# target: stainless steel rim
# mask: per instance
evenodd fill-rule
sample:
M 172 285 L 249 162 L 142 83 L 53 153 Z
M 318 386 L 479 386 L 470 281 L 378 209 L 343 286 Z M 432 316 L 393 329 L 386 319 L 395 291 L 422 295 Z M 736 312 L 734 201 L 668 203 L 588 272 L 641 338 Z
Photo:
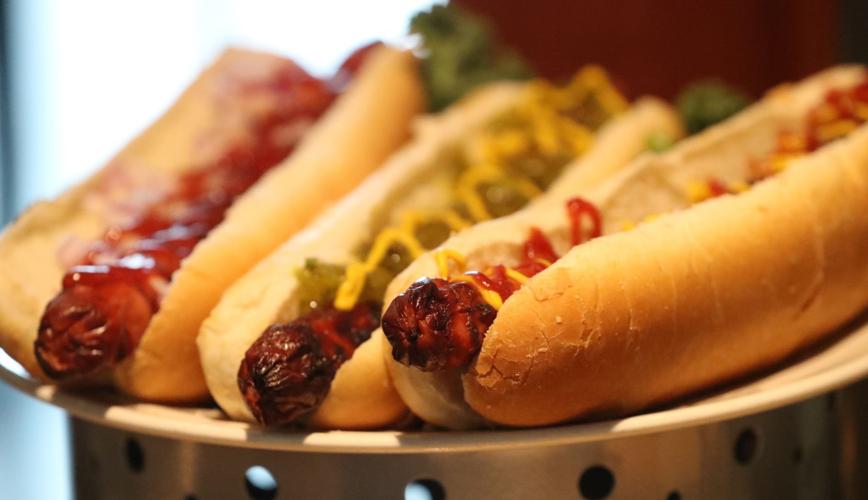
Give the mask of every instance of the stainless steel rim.
M 244 423 L 226 420 L 220 411 L 212 408 L 180 408 L 134 402 L 108 392 L 75 393 L 42 384 L 27 375 L 20 366 L 0 350 L 0 378 L 30 395 L 64 409 L 77 418 L 104 426 L 174 439 L 249 448 L 294 451 L 356 453 L 405 453 L 443 449 L 501 449 L 590 442 L 654 433 L 726 420 L 778 408 L 841 388 L 868 375 L 868 323 L 854 328 L 835 343 L 766 377 L 686 405 L 611 421 L 526 430 L 462 432 L 407 432 L 389 431 L 367 432 L 285 432 L 266 430 Z
M 380 451 L 345 453 L 333 451 L 313 453 L 219 445 L 161 437 L 116 429 L 77 419 L 73 421 L 73 447 L 76 466 L 76 487 L 79 498 L 199 498 L 306 498 L 329 499 L 352 498 L 404 498 L 409 487 L 434 493 L 420 498 L 478 499 L 591 498 L 625 499 L 646 498 L 665 500 L 751 498 L 824 499 L 841 497 L 843 489 L 835 474 L 841 468 L 839 407 L 828 394 L 774 410 L 711 423 L 625 437 L 583 442 L 562 442 L 510 448 L 416 449 L 399 454 Z

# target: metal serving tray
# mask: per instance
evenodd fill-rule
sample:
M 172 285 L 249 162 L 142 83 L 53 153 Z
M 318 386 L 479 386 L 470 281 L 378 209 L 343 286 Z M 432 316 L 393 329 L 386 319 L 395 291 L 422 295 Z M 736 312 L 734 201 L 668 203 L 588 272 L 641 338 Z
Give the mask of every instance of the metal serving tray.
M 0 350 L 0 378 L 31 396 L 66 410 L 71 416 L 76 489 L 79 498 L 168 498 L 187 499 L 236 498 L 522 498 L 647 498 L 668 500 L 730 498 L 860 498 L 868 495 L 860 476 L 868 471 L 868 383 L 854 384 L 868 375 L 868 325 L 864 318 L 825 345 L 790 361 L 774 372 L 675 406 L 617 420 L 532 429 L 462 432 L 435 431 L 319 432 L 276 431 L 227 420 L 217 408 L 181 408 L 134 402 L 107 391 L 71 392 L 37 382 Z

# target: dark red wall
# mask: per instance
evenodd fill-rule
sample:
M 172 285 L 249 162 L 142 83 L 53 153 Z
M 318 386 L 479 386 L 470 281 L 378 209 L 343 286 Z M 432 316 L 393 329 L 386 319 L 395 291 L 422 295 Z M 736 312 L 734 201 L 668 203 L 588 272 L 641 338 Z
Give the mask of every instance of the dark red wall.
M 718 76 L 756 95 L 777 82 L 799 78 L 834 63 L 837 53 L 838 2 L 827 0 L 716 0 L 578 1 L 553 0 L 454 0 L 455 3 L 489 18 L 505 41 L 518 49 L 544 76 L 565 77 L 583 63 L 598 62 L 625 84 L 631 93 L 652 93 L 671 98 L 685 83 L 700 77 Z

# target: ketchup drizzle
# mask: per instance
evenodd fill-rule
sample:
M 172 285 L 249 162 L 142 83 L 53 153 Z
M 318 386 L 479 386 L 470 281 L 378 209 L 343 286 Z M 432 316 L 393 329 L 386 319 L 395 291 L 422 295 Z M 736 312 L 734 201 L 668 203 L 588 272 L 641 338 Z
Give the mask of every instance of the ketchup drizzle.
M 486 273 L 476 272 L 468 273 L 473 277 L 474 281 L 484 288 L 498 293 L 502 300 L 505 300 L 521 287 L 519 283 L 507 275 L 505 266 L 501 265 L 496 265 L 489 269 Z
M 602 219 L 599 210 L 591 203 L 580 198 L 573 198 L 567 201 L 567 208 L 571 229 L 571 241 L 574 246 L 582 243 L 590 239 L 598 237 L 602 234 Z M 583 230 L 583 222 L 586 218 L 590 220 L 591 228 L 587 235 Z
M 868 120 L 868 79 L 850 89 L 844 90 L 831 90 L 825 95 L 823 103 L 812 110 L 806 118 L 806 129 L 804 136 L 808 151 L 812 151 L 835 139 L 821 138 L 820 128 L 833 122 L 850 122 L 860 124 Z M 602 218 L 598 209 L 591 203 L 580 198 L 571 198 L 566 204 L 570 225 L 571 242 L 574 246 L 600 236 L 602 232 Z M 545 269 L 553 262 L 559 258 L 554 251 L 550 242 L 538 228 L 532 227 L 523 249 L 523 260 L 514 268 L 520 273 L 530 277 Z M 498 265 L 490 268 L 485 273 L 477 272 L 472 273 L 475 282 L 483 288 L 497 292 L 505 301 L 520 285 L 517 281 L 506 275 L 504 266 Z M 804 153 L 804 149 L 793 149 L 792 140 L 788 140 L 787 135 L 792 136 L 793 132 L 782 132 L 776 149 L 777 153 Z M 730 192 L 729 188 L 717 178 L 708 178 L 707 185 L 712 197 L 721 196 Z M 824 106 L 830 106 L 834 113 L 831 118 L 822 116 L 820 109 Z
M 571 240 L 573 247 L 593 238 L 599 237 L 602 233 L 602 218 L 598 209 L 592 203 L 577 197 L 567 201 L 566 205 L 570 226 Z M 531 277 L 545 269 L 559 258 L 550 241 L 538 227 L 531 227 L 527 238 L 523 246 L 523 259 L 514 269 L 527 277 Z M 518 281 L 507 275 L 504 265 L 497 265 L 488 269 L 485 273 L 479 272 L 470 273 L 481 287 L 497 292 L 504 301 L 522 286 Z M 583 225 L 586 220 L 590 221 L 590 229 L 586 231 Z
M 493 265 L 483 272 L 477 271 L 466 273 L 477 286 L 473 286 L 464 280 L 436 278 L 418 280 L 388 305 L 382 319 L 383 331 L 392 348 L 392 357 L 399 362 L 426 371 L 436 371 L 460 368 L 471 362 L 481 347 L 486 332 L 496 317 L 497 310 L 483 298 L 480 288 L 497 293 L 504 302 L 523 285 L 504 265 Z M 559 258 L 551 243 L 538 227 L 532 227 L 522 249 L 522 261 L 513 269 L 528 278 L 545 269 Z M 566 204 L 572 242 L 575 246 L 602 233 L 602 219 L 597 207 L 581 198 L 572 198 Z M 590 220 L 590 230 L 584 231 L 583 222 Z
M 100 240 L 92 244 L 80 264 L 73 267 L 64 275 L 61 292 L 46 307 L 35 344 L 36 357 L 45 372 L 55 378 L 83 375 L 115 365 L 136 348 L 150 318 L 160 307 L 160 289 L 170 282 L 173 274 L 198 243 L 223 220 L 232 202 L 294 150 L 300 134 L 287 137 L 286 130 L 296 127 L 305 127 L 324 113 L 360 66 L 362 60 L 376 44 L 371 44 L 353 54 L 330 82 L 316 79 L 294 64 L 287 64 L 265 79 L 241 84 L 238 89 L 242 96 L 266 95 L 272 104 L 268 113 L 253 118 L 243 139 L 229 145 L 214 162 L 194 167 L 175 179 L 173 189 L 160 200 L 146 208 L 129 224 L 109 228 Z M 133 325 L 121 324 L 126 300 L 133 301 L 135 293 L 145 298 L 149 311 L 139 304 L 136 319 L 148 318 Z M 107 301 L 99 289 L 113 289 L 113 301 Z M 73 318 L 88 318 L 87 324 L 73 322 Z M 109 347 L 119 342 L 127 346 L 120 350 Z
M 780 169 L 772 164 L 775 158 L 798 156 L 815 151 L 821 147 L 845 136 L 852 130 L 868 121 L 868 77 L 849 89 L 832 89 L 825 94 L 822 102 L 811 109 L 805 117 L 803 130 L 797 131 L 784 129 L 779 131 L 775 148 L 768 157 L 752 163 L 754 175 L 750 182 L 753 183 L 775 174 Z

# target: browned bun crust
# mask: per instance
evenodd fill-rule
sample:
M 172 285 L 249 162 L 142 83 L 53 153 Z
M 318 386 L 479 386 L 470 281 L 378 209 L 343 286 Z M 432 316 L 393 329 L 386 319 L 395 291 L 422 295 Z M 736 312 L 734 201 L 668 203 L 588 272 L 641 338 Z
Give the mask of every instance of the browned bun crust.
M 582 194 L 596 204 L 603 216 L 605 234 L 615 233 L 641 222 L 649 216 L 686 208 L 690 205 L 685 188 L 691 183 L 712 177 L 727 183 L 746 181 L 751 175 L 750 162 L 765 155 L 774 148 L 777 130 L 799 128 L 807 110 L 820 101 L 827 90 L 854 85 L 866 77 L 865 69 L 858 66 L 843 66 L 827 70 L 796 84 L 786 84 L 776 87 L 763 99 L 735 117 L 684 141 L 662 155 L 642 157 L 600 189 Z M 520 259 L 522 244 L 530 227 L 537 227 L 548 234 L 557 252 L 564 252 L 570 248 L 561 198 L 551 203 L 529 207 L 513 216 L 477 226 L 450 239 L 442 246 L 466 255 L 468 269 L 481 269 L 491 264 L 516 265 Z M 482 420 L 463 398 L 462 372 L 456 370 L 435 374 L 409 368 L 391 360 L 391 351 L 387 349 L 388 366 L 394 383 L 412 411 L 427 421 L 449 428 L 477 427 Z M 404 290 L 416 278 L 436 275 L 435 259 L 427 255 L 420 258 L 390 285 L 390 297 Z M 517 305 L 504 306 L 511 316 L 523 316 L 525 322 L 533 322 L 535 310 Z M 555 314 L 546 321 L 563 320 L 564 314 Z
M 346 92 L 314 127 L 291 156 L 268 174 L 232 206 L 223 222 L 197 246 L 176 274 L 159 312 L 152 320 L 133 356 L 120 365 L 115 373 L 115 381 L 120 390 L 142 399 L 177 402 L 206 400 L 208 393 L 195 342 L 199 328 L 226 288 L 294 233 L 301 229 L 321 211 L 353 189 L 409 136 L 411 118 L 424 109 L 424 98 L 415 62 L 410 54 L 383 47 L 372 54 Z
M 544 425 L 582 417 L 623 415 L 766 368 L 832 332 L 868 305 L 868 176 L 868 127 L 793 163 L 786 171 L 758 185 L 746 193 L 707 202 L 683 212 L 670 215 L 626 233 L 601 238 L 576 248 L 507 300 L 489 331 L 479 356 L 463 380 L 466 401 L 482 416 L 497 423 L 517 426 Z
M 537 226 L 546 232 L 564 228 L 565 215 L 562 202 L 565 197 L 592 191 L 609 175 L 621 176 L 619 170 L 630 169 L 631 160 L 645 150 L 649 136 L 662 133 L 677 139 L 681 135 L 680 124 L 673 110 L 656 99 L 642 98 L 622 115 L 613 119 L 598 132 L 593 146 L 582 157 L 575 161 L 549 191 L 527 208 L 510 216 L 482 223 L 456 234 L 441 246 L 464 254 L 470 269 L 479 269 L 489 262 L 513 264 L 512 260 L 520 253 L 529 226 Z M 404 366 L 391 359 L 391 347 L 387 342 L 383 342 L 385 356 L 392 381 L 403 399 L 415 414 L 435 425 L 457 429 L 479 427 L 483 422 L 464 402 L 459 374 L 451 372 L 431 373 Z M 432 252 L 417 259 L 388 286 L 386 304 L 420 277 L 437 275 L 437 266 Z M 564 252 L 567 247 L 566 242 L 554 240 L 557 249 Z M 383 337 L 382 329 L 373 335 Z
M 353 188 L 408 136 L 410 119 L 424 108 L 424 96 L 412 56 L 383 46 L 373 52 L 347 90 L 307 134 L 293 155 L 274 169 L 233 205 L 224 221 L 184 261 L 134 355 L 114 370 L 115 383 L 122 391 L 144 399 L 172 402 L 192 402 L 208 398 L 194 339 L 201 323 L 226 287 L 250 267 L 329 204 Z M 60 243 L 71 234 L 85 241 L 98 238 L 108 224 L 106 214 L 88 208 L 87 197 L 108 174 L 102 171 L 88 181 L 53 201 L 35 206 L 5 233 L 0 245 L 4 272 L 0 280 L 0 289 L 13 298 L 0 307 L 0 345 L 35 375 L 41 375 L 32 352 L 39 319 L 46 303 L 57 290 L 64 269 L 56 255 Z M 196 164 L 199 133 L 208 128 L 216 115 L 215 89 L 227 68 L 241 71 L 286 61 L 276 56 L 235 50 L 227 52 L 190 87 L 168 113 L 113 160 L 128 169 L 153 170 L 178 170 Z

